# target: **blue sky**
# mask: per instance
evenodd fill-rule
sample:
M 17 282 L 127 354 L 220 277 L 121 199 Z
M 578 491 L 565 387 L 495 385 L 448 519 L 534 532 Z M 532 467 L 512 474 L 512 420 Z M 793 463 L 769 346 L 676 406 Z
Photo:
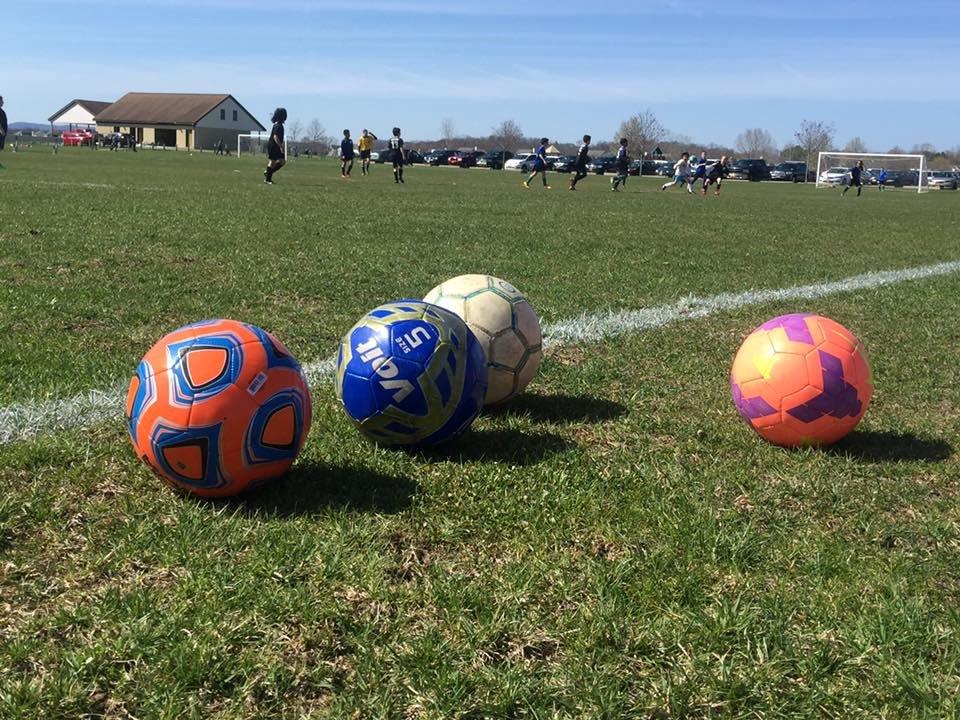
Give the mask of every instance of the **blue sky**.
M 291 120 L 319 119 L 330 134 L 369 127 L 382 136 L 396 123 L 408 139 L 439 137 L 442 118 L 451 118 L 458 132 L 483 135 L 503 119 L 514 119 L 526 133 L 572 142 L 585 132 L 610 139 L 622 119 L 649 108 L 674 135 L 730 145 L 744 128 L 763 127 L 782 145 L 789 144 L 802 118 L 832 122 L 839 146 L 858 134 L 874 152 L 928 142 L 945 149 L 960 145 L 960 1 L 762 0 L 635 0 L 580 2 L 533 0 L 352 0 L 166 0 L 161 4 L 105 0 L 34 0 L 5 15 L 0 60 L 4 71 L 0 89 L 11 121 L 42 121 L 73 97 L 112 100 L 127 92 L 230 92 L 265 125 L 274 106 L 287 106 Z

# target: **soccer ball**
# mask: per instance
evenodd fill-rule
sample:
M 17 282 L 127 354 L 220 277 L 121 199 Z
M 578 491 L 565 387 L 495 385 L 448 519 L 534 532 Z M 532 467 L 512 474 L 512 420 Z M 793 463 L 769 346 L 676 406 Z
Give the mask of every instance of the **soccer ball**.
M 505 402 L 523 391 L 536 374 L 542 357 L 542 335 L 538 317 L 525 296 L 508 282 L 490 275 L 468 274 L 450 279 L 430 291 L 423 300 L 449 309 L 465 320 L 480 342 L 486 355 L 488 367 L 488 386 L 484 404 L 489 405 Z
M 298 362 L 274 336 L 258 327 L 230 320 L 208 320 L 179 328 L 162 338 L 146 353 L 130 383 L 125 407 L 130 438 L 137 455 L 167 483 L 201 497 L 221 497 L 234 495 L 286 472 L 300 451 L 310 427 L 312 406 L 307 383 Z
M 730 375 L 731 391 L 734 403 L 743 420 L 766 440 L 785 447 L 831 444 L 846 436 L 860 421 L 867 409 L 873 392 L 870 369 L 862 344 L 852 333 L 834 320 L 811 314 L 791 314 L 775 318 L 755 329 L 746 339 L 737 353 Z
M 383 445 L 427 446 L 446 440 L 466 430 L 481 410 L 487 385 L 486 363 L 482 348 L 474 335 L 460 318 L 443 308 L 417 300 L 402 300 L 382 305 L 370 311 L 344 336 L 340 346 L 337 364 L 337 393 L 347 414 L 364 435 Z

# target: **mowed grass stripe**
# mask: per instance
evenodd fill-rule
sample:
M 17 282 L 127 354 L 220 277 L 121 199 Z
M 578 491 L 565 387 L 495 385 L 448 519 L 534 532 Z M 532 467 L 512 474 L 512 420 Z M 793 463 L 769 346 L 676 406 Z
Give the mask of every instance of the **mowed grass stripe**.
M 831 295 L 873 289 L 889 285 L 952 274 L 960 272 L 960 261 L 950 261 L 925 266 L 860 274 L 839 280 L 778 289 L 750 290 L 738 293 L 724 293 L 705 298 L 690 296 L 673 303 L 639 310 L 628 310 L 588 313 L 544 326 L 544 347 L 550 348 L 594 342 L 625 334 L 658 328 L 681 321 L 699 319 L 749 306 L 778 302 L 816 299 Z M 122 407 L 124 392 L 122 384 L 111 388 L 97 389 L 65 399 L 17 403 L 0 408 L 0 444 L 26 440 L 43 434 L 92 425 L 117 417 Z M 320 384 L 332 377 L 335 367 L 335 358 L 326 358 L 305 364 L 303 369 L 312 385 Z

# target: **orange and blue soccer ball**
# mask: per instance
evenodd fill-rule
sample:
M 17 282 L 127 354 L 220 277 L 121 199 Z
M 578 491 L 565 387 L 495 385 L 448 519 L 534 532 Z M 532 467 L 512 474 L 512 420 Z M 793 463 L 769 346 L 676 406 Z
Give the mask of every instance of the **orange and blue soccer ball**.
M 346 413 L 362 434 L 383 445 L 429 446 L 456 436 L 467 429 L 482 408 L 487 388 L 487 364 L 483 347 L 462 319 L 447 309 L 418 300 L 402 300 L 378 306 L 360 319 L 341 341 L 337 365 L 337 393 Z
M 146 353 L 129 385 L 126 407 L 129 434 L 136 453 L 165 482 L 201 497 L 221 497 L 234 495 L 285 473 L 299 454 L 310 427 L 312 408 L 310 393 L 299 363 L 276 337 L 255 326 L 231 320 L 208 320 L 179 328 L 163 337 Z
M 743 420 L 762 437 L 774 444 L 787 447 L 831 444 L 843 438 L 858 424 L 869 406 L 873 390 L 870 368 L 862 344 L 849 330 L 833 320 L 813 314 L 789 314 L 772 319 L 754 330 L 744 341 L 735 358 L 730 377 L 731 391 L 734 403 Z

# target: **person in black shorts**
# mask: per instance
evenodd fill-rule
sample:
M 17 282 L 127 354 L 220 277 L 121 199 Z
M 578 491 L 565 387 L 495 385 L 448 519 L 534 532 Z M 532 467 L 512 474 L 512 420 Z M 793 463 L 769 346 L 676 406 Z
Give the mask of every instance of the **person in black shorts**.
M 377 136 L 365 129 L 364 129 L 358 143 L 359 154 L 361 161 L 361 170 L 364 175 L 369 174 L 370 158 L 373 145 L 373 141 L 377 140 Z
M 344 138 L 341 142 L 340 150 L 341 164 L 341 177 L 344 179 L 349 179 L 352 170 L 354 157 L 354 145 L 348 129 L 344 129 L 343 133 Z
M 267 167 L 264 172 L 265 184 L 272 184 L 272 176 L 285 165 L 284 141 L 285 133 L 283 124 L 287 118 L 287 111 L 282 107 L 276 109 L 271 119 L 273 125 L 267 147 L 268 161 Z
M 395 183 L 404 183 L 403 172 L 403 168 L 405 161 L 404 141 L 401 137 L 401 129 L 395 126 L 392 131 L 392 136 L 389 141 L 389 148 L 391 155 Z
M 5 141 L 8 129 L 7 117 L 5 111 L 2 109 L 3 105 L 3 99 L 0 95 L 0 152 L 5 148 Z
M 587 176 L 586 166 L 589 159 L 589 148 L 592 137 L 588 134 L 584 134 L 582 140 L 582 144 L 579 149 L 575 164 L 573 170 L 573 176 L 570 181 L 569 190 L 576 190 L 576 183 Z
M 862 175 L 864 167 L 861 159 L 850 171 L 850 181 L 841 194 L 841 197 L 845 195 L 850 188 L 854 186 L 857 187 L 857 196 L 861 196 L 862 186 Z
M 724 154 L 720 160 L 707 168 L 701 191 L 702 196 L 706 196 L 708 187 L 716 183 L 715 195 L 719 196 L 722 182 L 727 172 L 727 158 Z
M 615 192 L 619 192 L 619 185 L 625 185 L 628 175 L 629 165 L 630 159 L 627 150 L 628 138 L 621 138 L 619 142 L 620 146 L 616 156 L 616 163 L 617 175 L 611 179 L 611 190 Z

